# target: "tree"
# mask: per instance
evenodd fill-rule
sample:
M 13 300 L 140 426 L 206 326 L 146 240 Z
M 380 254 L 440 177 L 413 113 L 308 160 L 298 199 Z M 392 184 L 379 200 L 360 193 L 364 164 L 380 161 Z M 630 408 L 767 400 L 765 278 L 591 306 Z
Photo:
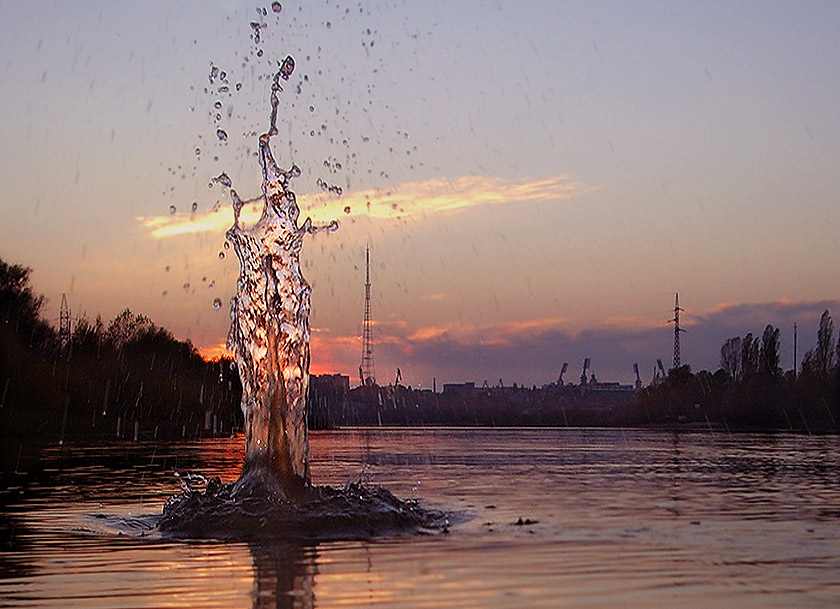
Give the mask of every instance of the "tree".
M 756 375 L 759 370 L 759 363 L 760 343 L 758 339 L 753 337 L 753 333 L 749 333 L 742 338 L 741 347 L 741 380 L 746 380 Z
M 829 311 L 825 310 L 822 315 L 819 323 L 817 345 L 815 353 L 815 362 L 818 374 L 826 379 L 834 365 L 835 349 L 833 331 L 833 322 Z
M 763 332 L 761 348 L 759 360 L 759 368 L 761 373 L 770 376 L 777 376 L 780 370 L 779 343 L 780 330 L 768 324 Z
M 8 264 L 0 258 L 0 322 L 5 322 L 30 345 L 42 353 L 50 352 L 56 345 L 56 338 L 54 330 L 40 318 L 40 311 L 44 301 L 44 297 L 35 295 L 30 284 L 31 268 L 16 264 Z
M 733 380 L 737 380 L 740 376 L 741 372 L 741 337 L 734 337 L 727 340 L 721 347 L 720 360 L 721 369 Z
M 156 327 L 150 318 L 141 314 L 134 314 L 130 309 L 126 308 L 118 316 L 113 319 L 105 333 L 107 339 L 114 347 L 119 349 L 126 344 L 136 340 L 142 336 L 156 330 Z

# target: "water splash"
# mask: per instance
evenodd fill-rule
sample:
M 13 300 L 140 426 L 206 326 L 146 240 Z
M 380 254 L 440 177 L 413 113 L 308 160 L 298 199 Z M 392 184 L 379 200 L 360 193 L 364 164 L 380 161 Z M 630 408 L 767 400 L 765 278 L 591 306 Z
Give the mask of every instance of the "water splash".
M 416 502 L 402 502 L 386 490 L 353 484 L 340 489 L 311 486 L 306 414 L 310 355 L 310 287 L 301 273 L 300 255 L 305 235 L 338 229 L 338 221 L 316 227 L 308 217 L 299 224 L 300 210 L 290 183 L 302 173 L 296 165 L 281 171 L 269 148 L 272 136 L 276 135 L 281 82 L 289 79 L 295 68 L 295 60 L 288 55 L 272 78 L 270 126 L 259 138 L 259 159 L 262 172 L 262 193 L 255 201 L 242 201 L 225 172 L 213 179 L 230 191 L 235 219 L 225 235 L 241 263 L 236 295 L 231 302 L 231 324 L 227 339 L 228 350 L 233 350 L 243 389 L 242 406 L 245 417 L 245 458 L 239 479 L 231 485 L 209 480 L 203 493 L 188 485 L 182 494 L 168 499 L 157 527 L 164 533 L 175 536 L 251 539 L 269 537 L 320 539 L 354 539 L 384 534 L 433 529 L 446 530 L 446 515 L 421 508 Z M 261 218 L 251 227 L 244 226 L 239 218 L 245 203 L 263 203 Z
M 270 140 L 277 132 L 277 114 L 279 105 L 280 79 L 288 79 L 294 69 L 294 59 L 289 55 L 282 63 L 272 82 L 270 128 L 259 139 L 259 158 L 262 171 L 262 215 L 253 227 L 241 225 L 240 214 L 244 203 L 235 190 L 230 190 L 234 213 L 233 226 L 225 233 L 240 262 L 237 293 L 232 301 L 231 324 L 226 346 L 235 353 L 243 387 L 242 407 L 245 416 L 246 452 L 242 475 L 233 494 L 262 490 L 285 496 L 297 494 L 310 483 L 306 409 L 308 383 L 310 328 L 309 324 L 311 288 L 302 275 L 299 258 L 305 235 L 339 228 L 337 221 L 316 227 L 309 218 L 298 225 L 300 211 L 290 181 L 300 175 L 300 169 L 294 164 L 286 171 L 281 170 L 271 154 Z M 226 186 L 232 185 L 229 177 L 224 174 L 215 179 Z

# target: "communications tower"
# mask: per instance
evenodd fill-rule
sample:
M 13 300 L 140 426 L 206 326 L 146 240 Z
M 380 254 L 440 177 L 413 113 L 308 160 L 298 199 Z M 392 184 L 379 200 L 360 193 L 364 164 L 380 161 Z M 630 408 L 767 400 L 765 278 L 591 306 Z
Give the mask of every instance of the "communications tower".
M 675 293 L 675 297 L 674 318 L 668 322 L 670 323 L 674 323 L 674 344 L 673 369 L 677 369 L 681 366 L 680 357 L 680 333 L 686 331 L 680 327 L 680 312 L 685 311 L 679 305 L 678 293 Z
M 366 271 L 365 296 L 362 354 L 359 370 L 360 381 L 363 386 L 375 384 L 375 378 L 372 337 L 372 322 L 371 317 L 370 294 L 371 285 L 370 280 L 370 258 L 369 245 L 366 248 Z
M 59 347 L 61 356 L 70 360 L 72 335 L 71 326 L 70 313 L 65 294 L 62 294 L 60 309 L 59 326 Z

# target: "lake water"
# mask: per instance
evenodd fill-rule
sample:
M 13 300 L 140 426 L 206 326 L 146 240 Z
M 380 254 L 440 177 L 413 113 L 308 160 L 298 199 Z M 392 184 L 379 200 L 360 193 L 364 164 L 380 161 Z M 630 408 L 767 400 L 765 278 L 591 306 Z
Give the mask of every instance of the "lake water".
M 172 470 L 200 472 L 230 481 L 237 477 L 243 453 L 242 437 L 173 445 L 132 444 L 48 447 L 38 462 L 20 458 L 16 474 L 4 474 L 1 499 L 0 607 L 187 607 L 191 608 L 360 607 L 645 607 L 840 607 L 840 437 L 593 429 L 360 429 L 314 433 L 311 437 L 313 482 L 338 486 L 360 479 L 453 514 L 450 534 L 302 545 L 169 541 L 147 530 L 168 496 L 181 490 Z

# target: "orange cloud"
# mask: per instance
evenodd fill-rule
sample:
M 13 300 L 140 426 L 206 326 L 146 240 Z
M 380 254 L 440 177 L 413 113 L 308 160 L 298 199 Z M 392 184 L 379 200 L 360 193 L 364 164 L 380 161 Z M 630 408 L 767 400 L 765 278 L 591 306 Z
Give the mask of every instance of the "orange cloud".
M 217 361 L 223 357 L 231 358 L 233 355 L 226 347 L 226 342 L 221 340 L 218 344 L 197 348 L 199 355 L 206 361 Z
M 477 344 L 502 346 L 511 344 L 525 337 L 537 336 L 547 332 L 561 330 L 569 320 L 564 318 L 553 317 L 524 320 L 481 326 L 466 326 L 458 325 L 430 326 L 417 329 L 406 337 L 407 343 L 421 343 L 443 339 L 463 345 Z
M 349 214 L 380 219 L 407 219 L 420 217 L 428 213 L 453 213 L 478 205 L 491 205 L 516 202 L 562 200 L 593 190 L 581 182 L 571 180 L 567 174 L 544 179 L 521 182 L 514 182 L 495 177 L 463 176 L 453 180 L 439 179 L 405 183 L 389 189 L 376 189 L 347 193 L 338 198 L 325 192 L 298 196 L 302 217 L 309 216 L 315 223 L 326 223 Z M 205 232 L 223 233 L 232 223 L 232 214 L 213 211 L 202 214 L 192 214 L 188 217 L 174 215 L 138 217 L 141 227 L 150 230 L 154 237 L 160 238 Z M 245 224 L 256 222 L 261 212 L 262 198 L 248 201 L 240 217 Z

